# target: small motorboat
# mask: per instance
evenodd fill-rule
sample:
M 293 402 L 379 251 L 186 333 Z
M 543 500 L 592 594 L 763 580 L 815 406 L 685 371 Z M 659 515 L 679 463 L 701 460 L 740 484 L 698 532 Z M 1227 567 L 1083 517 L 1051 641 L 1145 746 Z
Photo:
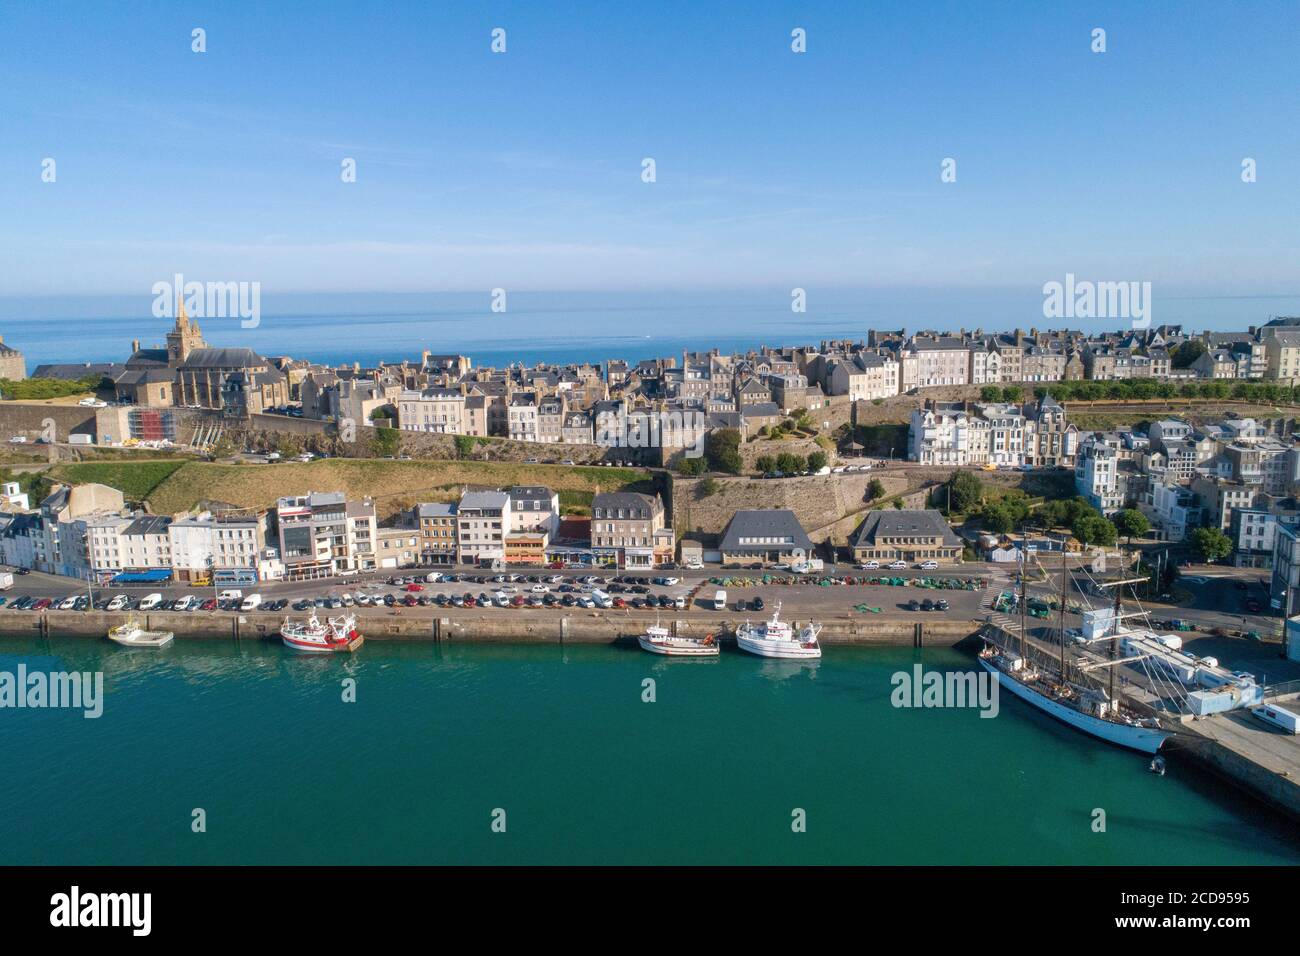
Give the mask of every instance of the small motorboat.
M 1166 761 L 1163 755 L 1157 754 L 1151 761 L 1149 767 L 1150 772 L 1160 776 L 1164 776 L 1166 772 Z
M 295 650 L 312 653 L 353 652 L 365 641 L 356 629 L 354 614 L 348 614 L 338 618 L 328 618 L 322 623 L 313 611 L 306 622 L 293 622 L 287 617 L 280 628 L 280 635 L 284 644 Z
M 714 657 L 719 656 L 719 644 L 712 633 L 699 637 L 672 636 L 668 628 L 656 624 L 647 627 L 645 633 L 638 636 L 638 642 L 643 649 L 651 653 L 667 656 Z
M 174 633 L 169 631 L 152 631 L 144 629 L 136 619 L 132 617 L 122 624 L 110 629 L 106 635 L 108 639 L 122 646 L 145 648 L 160 648 L 172 642 L 174 638 Z

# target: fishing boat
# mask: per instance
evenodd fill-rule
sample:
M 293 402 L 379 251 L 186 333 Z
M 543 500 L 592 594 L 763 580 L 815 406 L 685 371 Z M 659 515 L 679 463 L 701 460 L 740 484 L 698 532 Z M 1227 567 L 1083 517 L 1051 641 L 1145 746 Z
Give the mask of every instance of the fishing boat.
M 820 624 L 810 623 L 797 631 L 789 624 L 780 620 L 781 602 L 777 601 L 770 621 L 759 624 L 752 624 L 747 621 L 736 629 L 737 644 L 743 650 L 762 657 L 789 659 L 817 659 L 821 657 L 821 650 L 818 638 L 821 628 Z
M 135 618 L 131 617 L 124 623 L 108 630 L 107 635 L 108 639 L 123 646 L 147 648 L 160 648 L 172 642 L 174 638 L 173 632 L 167 631 L 152 631 L 144 629 Z
M 1005 628 L 989 626 L 981 634 L 985 644 L 978 656 L 980 667 L 997 677 L 1001 687 L 1047 714 L 1096 738 L 1153 756 L 1173 733 L 1162 729 L 1154 718 L 1141 715 L 1125 705 L 1116 694 L 1114 687 L 1115 671 L 1119 662 L 1115 648 L 1120 632 L 1120 588 L 1144 579 L 1102 582 L 1101 586 L 1116 587 L 1109 660 L 1078 662 L 1072 670 L 1066 658 L 1066 641 L 1064 623 L 1066 566 L 1063 552 L 1060 595 L 1060 661 L 1052 662 L 1049 655 L 1042 655 L 1041 665 L 1030 662 L 1025 617 L 1025 574 L 1021 574 L 1019 650 L 1012 648 L 1009 633 Z M 1109 672 L 1109 687 L 1105 688 L 1091 682 L 1090 673 L 1102 667 Z
M 656 623 L 647 627 L 645 632 L 638 636 L 638 642 L 643 649 L 651 653 L 668 656 L 715 657 L 719 655 L 719 644 L 712 633 L 699 637 L 676 636 L 669 633 L 669 629 Z
M 328 618 L 322 623 L 313 611 L 306 622 L 293 622 L 287 617 L 279 630 L 284 644 L 292 649 L 312 653 L 353 652 L 365 641 L 356 629 L 354 615 L 348 614 L 338 618 Z

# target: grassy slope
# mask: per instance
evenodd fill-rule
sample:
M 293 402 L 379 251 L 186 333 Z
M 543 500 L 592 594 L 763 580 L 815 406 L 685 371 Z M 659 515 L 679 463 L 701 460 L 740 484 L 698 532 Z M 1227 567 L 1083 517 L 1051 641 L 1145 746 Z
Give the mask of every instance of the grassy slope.
M 85 462 L 54 465 L 49 472 L 49 477 L 72 484 L 89 483 L 100 483 L 119 489 L 129 501 L 142 501 L 158 486 L 187 463 L 183 460 L 141 461 L 139 462 L 119 461 Z
M 650 490 L 649 476 L 635 470 L 600 467 L 525 465 L 514 463 L 463 461 L 404 461 L 329 459 L 306 464 L 228 465 L 197 462 L 188 463 L 153 490 L 148 499 L 153 512 L 161 514 L 190 510 L 199 500 L 210 499 L 250 507 L 272 507 L 280 496 L 317 491 L 343 491 L 351 498 L 372 497 L 382 517 L 421 501 L 450 501 L 458 499 L 463 485 L 502 487 L 523 484 L 544 484 L 560 493 L 567 510 L 581 509 L 595 491 Z

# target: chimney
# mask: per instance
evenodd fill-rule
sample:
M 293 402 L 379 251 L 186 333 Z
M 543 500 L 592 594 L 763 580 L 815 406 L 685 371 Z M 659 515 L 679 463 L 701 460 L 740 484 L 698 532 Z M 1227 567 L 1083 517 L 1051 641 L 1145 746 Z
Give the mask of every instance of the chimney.
M 132 350 L 133 354 L 139 351 L 140 347 L 140 341 L 137 339 L 132 339 Z

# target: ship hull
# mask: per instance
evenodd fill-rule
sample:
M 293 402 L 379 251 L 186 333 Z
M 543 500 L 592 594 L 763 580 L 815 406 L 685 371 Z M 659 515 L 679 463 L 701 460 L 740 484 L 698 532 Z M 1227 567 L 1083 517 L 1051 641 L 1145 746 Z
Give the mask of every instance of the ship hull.
M 805 647 L 799 642 L 788 640 L 771 640 L 749 637 L 737 633 L 737 646 L 748 653 L 767 658 L 808 660 L 821 658 L 820 646 Z
M 638 636 L 638 642 L 642 649 L 652 653 L 664 656 L 703 657 L 716 657 L 719 653 L 718 644 L 707 645 L 696 643 L 657 643 L 644 636 Z
M 1002 687 L 1010 691 L 1016 696 L 1053 717 L 1085 733 L 1113 744 L 1148 754 L 1155 754 L 1171 733 L 1153 728 L 1137 727 L 1117 723 L 1077 711 L 1048 698 L 1006 674 L 984 658 L 980 658 L 979 663 L 987 671 L 995 675 Z

